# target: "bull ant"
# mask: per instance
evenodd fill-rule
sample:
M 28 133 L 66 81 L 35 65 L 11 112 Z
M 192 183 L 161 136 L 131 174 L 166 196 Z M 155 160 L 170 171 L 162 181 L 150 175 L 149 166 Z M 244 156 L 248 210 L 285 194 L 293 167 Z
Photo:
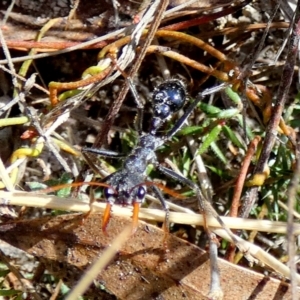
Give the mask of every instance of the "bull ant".
M 109 221 L 112 205 L 115 204 L 126 206 L 133 205 L 133 232 L 137 229 L 138 216 L 140 205 L 144 202 L 148 184 L 147 185 L 145 172 L 148 165 L 153 164 L 159 171 L 173 179 L 186 185 L 193 189 L 197 197 L 200 210 L 204 212 L 204 216 L 208 212 L 218 219 L 222 226 L 224 225 L 218 215 L 207 200 L 203 196 L 198 186 L 194 182 L 159 164 L 155 151 L 175 135 L 182 127 L 196 106 L 205 96 L 220 90 L 223 86 L 208 89 L 199 94 L 193 102 L 189 105 L 184 113 L 167 133 L 163 134 L 157 133 L 163 123 L 184 106 L 187 96 L 185 88 L 182 82 L 177 79 L 171 79 L 164 82 L 154 89 L 152 99 L 153 115 L 148 133 L 142 133 L 139 128 L 139 138 L 137 144 L 123 162 L 121 169 L 111 174 L 101 181 L 110 186 L 104 188 L 104 195 L 107 203 L 103 218 L 102 228 L 105 232 Z M 156 195 L 160 201 L 162 206 L 166 213 L 165 218 L 165 229 L 168 230 L 169 220 L 169 208 L 160 189 L 155 185 L 150 184 L 150 188 Z M 119 153 L 96 148 L 83 148 L 82 152 L 89 152 L 112 158 L 119 158 L 123 156 Z M 140 109 L 138 115 L 141 119 L 142 115 L 142 105 L 136 100 Z

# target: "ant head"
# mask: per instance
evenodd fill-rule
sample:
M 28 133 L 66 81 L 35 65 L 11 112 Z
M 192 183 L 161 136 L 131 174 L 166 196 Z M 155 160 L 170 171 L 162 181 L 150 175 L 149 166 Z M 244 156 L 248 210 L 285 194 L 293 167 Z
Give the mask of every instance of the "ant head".
M 104 191 L 104 195 L 106 199 L 107 202 L 111 204 L 116 204 L 124 206 L 132 205 L 135 203 L 143 203 L 145 199 L 146 191 L 146 187 L 141 185 L 137 185 L 139 186 L 135 186 L 129 190 L 126 188 L 127 189 L 123 189 L 122 185 L 121 187 L 118 191 L 111 187 L 105 188 Z
M 152 99 L 152 104 L 154 112 L 154 117 L 164 120 L 169 117 L 183 107 L 186 97 L 186 92 L 184 84 L 180 80 L 176 79 L 171 79 L 162 83 L 154 89 Z

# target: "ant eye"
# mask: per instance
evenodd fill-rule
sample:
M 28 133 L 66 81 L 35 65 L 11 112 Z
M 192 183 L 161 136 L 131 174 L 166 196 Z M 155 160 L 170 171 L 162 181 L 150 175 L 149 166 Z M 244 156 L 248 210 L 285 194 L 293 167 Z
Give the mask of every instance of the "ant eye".
M 114 200 L 116 196 L 115 194 L 115 190 L 111 188 L 105 188 L 104 191 L 104 196 L 108 201 L 113 200 Z
M 141 201 L 143 201 L 145 197 L 146 193 L 146 191 L 145 187 L 141 186 L 138 188 L 137 194 L 137 198 Z

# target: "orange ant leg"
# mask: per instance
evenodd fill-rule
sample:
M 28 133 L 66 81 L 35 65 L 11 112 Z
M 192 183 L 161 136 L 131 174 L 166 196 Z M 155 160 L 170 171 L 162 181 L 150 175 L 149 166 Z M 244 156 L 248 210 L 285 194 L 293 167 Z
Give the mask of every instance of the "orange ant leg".
M 107 203 L 106 207 L 103 214 L 102 225 L 102 229 L 103 233 L 107 235 L 106 229 L 110 219 L 111 213 L 111 209 L 112 205 L 109 203 Z
M 139 218 L 138 219 L 139 214 L 140 204 L 139 202 L 135 202 L 133 205 L 133 214 L 132 221 L 133 219 L 132 226 L 132 233 L 133 235 L 136 231 L 138 226 L 138 222 Z

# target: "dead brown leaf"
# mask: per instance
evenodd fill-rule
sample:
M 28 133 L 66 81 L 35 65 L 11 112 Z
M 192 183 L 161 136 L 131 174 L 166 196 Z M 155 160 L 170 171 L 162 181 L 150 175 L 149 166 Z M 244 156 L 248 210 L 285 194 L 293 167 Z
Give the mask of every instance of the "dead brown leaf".
M 72 46 L 78 43 L 99 37 L 118 29 L 125 28 L 133 24 L 134 17 L 140 14 L 150 5 L 151 1 L 133 1 L 123 0 L 118 2 L 117 14 L 113 7 L 112 2 L 108 1 L 93 2 L 79 1 L 79 5 L 75 13 L 76 18 L 67 18 L 72 7 L 60 7 L 55 1 L 38 3 L 33 6 L 28 2 L 17 1 L 11 12 L 7 16 L 7 10 L 9 5 L 9 1 L 0 3 L 0 19 L 8 19 L 2 27 L 3 33 L 8 47 L 23 50 L 34 48 L 38 48 L 38 51 L 49 51 L 49 49 L 60 49 Z M 181 9 L 180 12 L 170 12 L 167 16 L 168 20 L 186 14 L 197 14 L 208 10 L 212 10 L 219 7 L 227 6 L 234 2 L 233 0 L 208 0 L 196 1 L 186 7 L 184 5 L 186 1 L 178 0 L 170 1 L 170 9 L 175 8 L 180 5 Z M 28 42 L 35 41 L 38 30 L 48 22 L 49 18 L 56 18 L 61 16 L 61 21 L 56 24 L 52 27 L 38 44 L 33 45 Z M 97 47 L 101 48 L 106 45 L 100 43 Z
M 108 290 L 120 299 L 152 299 L 159 296 L 163 299 L 207 299 L 210 282 L 210 268 L 208 254 L 199 248 L 171 235 L 168 243 L 170 252 L 166 254 L 163 247 L 164 231 L 140 221 L 137 232 L 128 240 L 119 253 L 103 272 L 98 275 L 97 279 Z M 78 214 L 71 214 L 54 217 L 48 217 L 34 220 L 17 222 L 0 226 L 2 239 L 42 260 L 50 271 L 61 278 L 71 286 L 74 286 L 85 270 L 112 242 L 117 235 L 130 223 L 130 219 L 115 216 L 111 219 L 108 230 L 109 235 L 105 236 L 100 228 L 101 214 L 92 215 L 81 225 L 82 216 Z M 231 264 L 219 258 L 219 265 L 221 276 L 221 283 L 224 294 L 224 299 L 291 299 L 289 285 L 279 281 Z M 95 289 L 90 288 L 89 297 L 96 296 Z

